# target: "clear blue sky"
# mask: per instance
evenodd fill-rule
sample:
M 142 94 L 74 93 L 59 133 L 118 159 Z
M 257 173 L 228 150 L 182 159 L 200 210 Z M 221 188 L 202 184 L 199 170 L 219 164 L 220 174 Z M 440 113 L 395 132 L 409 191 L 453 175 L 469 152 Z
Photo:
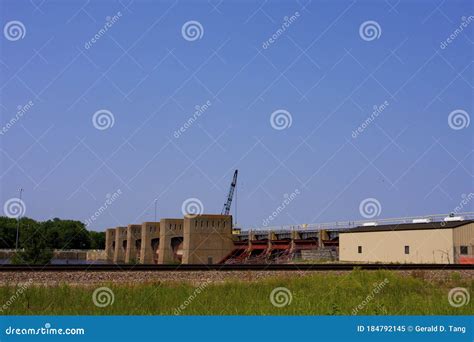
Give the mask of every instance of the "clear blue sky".
M 238 201 L 238 222 L 244 226 L 259 226 L 296 188 L 299 193 L 272 221 L 272 225 L 363 219 L 358 206 L 365 198 L 374 198 L 380 203 L 379 218 L 451 212 L 473 190 L 473 122 L 465 127 L 473 115 L 473 70 L 474 14 L 472 1 L 275 1 L 271 2 L 241 1 L 37 1 L 1 0 L 0 13 L 2 32 L 0 43 L 1 125 L 3 129 L 16 115 L 18 105 L 34 104 L 0 136 L 1 156 L 1 204 L 18 195 L 18 189 L 22 187 L 27 216 L 42 220 L 55 217 L 85 220 L 103 205 L 108 193 L 123 192 L 89 227 L 96 230 L 154 219 L 154 201 L 157 197 L 158 217 L 180 217 L 183 200 L 197 197 L 203 204 L 205 213 L 221 213 L 234 169 L 239 168 Z M 271 113 L 281 109 L 291 114 L 291 126 L 277 131 L 270 123 Z M 93 126 L 93 114 L 100 110 L 111 111 L 115 123 L 102 131 Z M 178 138 L 174 133 L 192 117 L 196 106 L 208 103 L 212 103 Z M 183 37 L 182 26 L 189 21 L 200 22 L 202 35 Z M 10 21 L 21 21 L 20 37 L 2 31 Z M 360 25 L 375 20 L 375 36 L 360 34 Z M 462 129 L 452 129 L 447 118 L 454 110 Z M 98 33 L 114 15 L 116 19 L 107 32 Z M 354 137 L 354 131 L 369 118 L 370 124 Z M 380 105 L 388 103 L 378 115 L 372 115 L 374 105 Z M 100 39 L 85 47 L 97 33 Z M 474 200 L 463 208 L 473 211 Z M 291 23 L 283 31 L 286 16 Z M 456 34 L 464 19 L 467 25 Z M 455 38 L 441 46 L 451 34 Z M 275 34 L 273 43 L 265 44 Z

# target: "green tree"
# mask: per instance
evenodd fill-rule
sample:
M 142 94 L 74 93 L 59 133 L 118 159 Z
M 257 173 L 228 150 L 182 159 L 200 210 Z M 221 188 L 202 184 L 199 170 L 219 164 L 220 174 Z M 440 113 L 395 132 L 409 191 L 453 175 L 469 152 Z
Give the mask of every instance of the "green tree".
M 16 239 L 17 220 L 11 218 L 5 217 L 0 217 L 0 249 L 7 249 L 14 248 Z
M 38 222 L 30 218 L 24 217 L 20 219 L 19 244 L 19 249 L 23 248 L 24 238 L 30 234 L 28 227 L 36 227 L 42 232 L 44 242 L 49 249 L 105 249 L 105 232 L 88 231 L 85 227 L 84 223 L 74 220 L 62 220 L 58 218 L 42 222 Z M 14 249 L 16 245 L 16 232 L 18 223 L 17 219 L 0 216 L 0 249 Z
M 91 242 L 90 248 L 93 249 L 105 249 L 105 232 L 103 232 L 89 231 Z
M 0 217 L 0 249 L 14 249 L 16 246 L 16 233 L 18 224 L 18 220 L 14 218 Z M 28 225 L 33 226 L 39 224 L 35 220 L 25 217 L 20 219 L 20 228 L 19 235 L 20 237 L 19 246 L 21 249 L 21 236 L 24 234 L 24 230 Z
M 79 221 L 69 220 L 61 220 L 58 218 L 54 218 L 53 220 L 49 220 L 43 223 L 46 233 L 49 238 L 50 247 L 57 249 L 89 249 L 91 244 L 90 232 L 85 227 L 83 223 Z
M 28 224 L 22 231 L 21 244 L 22 249 L 17 252 L 12 259 L 12 263 L 17 264 L 44 265 L 49 263 L 53 256 L 53 250 L 49 247 L 44 228 L 41 224 L 37 223 L 33 225 Z

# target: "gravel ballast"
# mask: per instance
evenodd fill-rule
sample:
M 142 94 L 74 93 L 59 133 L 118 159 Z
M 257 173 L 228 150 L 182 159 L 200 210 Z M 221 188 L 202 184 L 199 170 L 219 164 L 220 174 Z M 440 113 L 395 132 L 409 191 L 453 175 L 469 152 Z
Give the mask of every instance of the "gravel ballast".
M 42 285 L 51 286 L 63 284 L 76 285 L 94 285 L 103 283 L 134 284 L 152 282 L 186 282 L 194 285 L 209 281 L 215 283 L 221 283 L 227 281 L 256 281 L 271 278 L 276 278 L 301 277 L 317 273 L 336 274 L 341 276 L 346 275 L 352 271 L 176 271 L 125 271 L 111 272 L 103 271 L 46 272 L 0 272 L 0 285 L 10 285 L 28 283 L 38 285 Z M 430 281 L 443 281 L 443 279 L 448 279 L 454 276 L 467 279 L 474 279 L 474 270 L 431 270 L 409 271 L 405 270 L 403 271 L 391 271 L 404 276 L 412 276 Z M 376 271 L 363 271 L 366 272 L 378 272 Z

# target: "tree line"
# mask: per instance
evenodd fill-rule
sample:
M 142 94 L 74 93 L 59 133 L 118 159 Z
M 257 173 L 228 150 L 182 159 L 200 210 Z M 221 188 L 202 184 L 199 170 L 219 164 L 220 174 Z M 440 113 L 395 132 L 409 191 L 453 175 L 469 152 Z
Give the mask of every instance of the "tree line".
M 16 241 L 17 227 L 19 227 L 19 240 L 18 251 L 14 255 L 11 261 L 15 264 L 39 264 L 43 265 L 49 263 L 53 257 L 53 249 L 105 249 L 105 232 L 88 231 L 83 223 L 79 221 L 69 220 L 62 220 L 58 218 L 42 222 L 39 222 L 27 217 L 21 218 L 19 222 L 16 218 L 0 217 L 0 249 L 16 249 Z
M 46 221 L 40 222 L 26 217 L 20 218 L 19 239 L 19 248 L 25 248 L 31 240 L 36 240 L 51 249 L 105 249 L 105 232 L 88 231 L 82 221 L 68 220 L 63 220 L 56 218 Z M 0 217 L 0 249 L 14 249 L 16 244 L 16 236 L 18 221 L 17 219 L 5 217 Z

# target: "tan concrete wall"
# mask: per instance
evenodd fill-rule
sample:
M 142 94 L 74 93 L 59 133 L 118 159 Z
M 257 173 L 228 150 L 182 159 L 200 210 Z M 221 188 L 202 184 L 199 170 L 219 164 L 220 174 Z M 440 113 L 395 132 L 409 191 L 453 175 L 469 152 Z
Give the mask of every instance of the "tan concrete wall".
M 113 261 L 114 256 L 115 236 L 115 228 L 110 228 L 106 229 L 106 238 L 105 247 L 106 259 L 111 262 Z
M 474 255 L 474 223 L 470 223 L 463 226 L 453 229 L 453 237 L 456 262 L 458 258 L 460 251 L 460 246 L 468 246 L 468 255 Z
M 123 242 L 126 241 L 127 235 L 127 227 L 117 227 L 115 233 L 115 246 L 113 262 L 116 263 L 123 263 L 125 260 L 125 249 L 123 246 Z
M 127 226 L 127 247 L 125 253 L 125 263 L 139 263 L 139 252 L 141 247 L 137 248 L 137 243 L 140 244 L 141 242 L 141 225 L 133 224 Z
M 172 238 L 183 237 L 183 219 L 174 219 L 166 218 L 160 220 L 160 236 L 159 247 L 158 264 L 166 264 L 179 262 L 178 258 L 175 258 L 173 250 L 171 244 Z
M 140 259 L 140 263 L 145 264 L 152 264 L 157 263 L 158 250 L 159 246 L 157 245 L 155 251 L 152 245 L 152 241 L 157 241 L 153 239 L 160 239 L 160 222 L 143 222 L 141 230 L 141 244 Z
M 206 264 L 210 263 L 215 264 L 219 262 L 233 250 L 234 244 L 232 237 L 232 216 L 228 215 L 201 215 L 192 218 L 188 217 L 184 217 L 184 237 L 183 264 Z
M 106 260 L 106 250 L 78 250 L 74 249 L 68 250 L 53 249 L 53 255 L 52 259 L 78 261 L 83 261 L 87 260 L 94 261 L 100 260 L 101 262 Z M 9 259 L 13 257 L 15 253 L 15 250 L 9 249 L 0 249 L 0 259 Z
M 87 250 L 87 255 L 86 257 L 87 261 L 104 261 L 108 260 L 107 258 L 106 251 L 104 250 Z
M 399 231 L 381 231 L 350 233 L 339 233 L 339 257 L 340 261 L 354 262 L 376 262 L 419 263 L 454 263 L 453 242 L 453 229 L 440 229 L 413 230 Z M 409 246 L 410 250 L 410 254 L 405 254 L 405 246 Z M 362 253 L 358 254 L 358 246 L 362 246 Z
M 323 241 L 329 239 L 329 236 L 326 230 L 323 229 L 318 232 L 318 246 L 321 248 L 325 247 Z

